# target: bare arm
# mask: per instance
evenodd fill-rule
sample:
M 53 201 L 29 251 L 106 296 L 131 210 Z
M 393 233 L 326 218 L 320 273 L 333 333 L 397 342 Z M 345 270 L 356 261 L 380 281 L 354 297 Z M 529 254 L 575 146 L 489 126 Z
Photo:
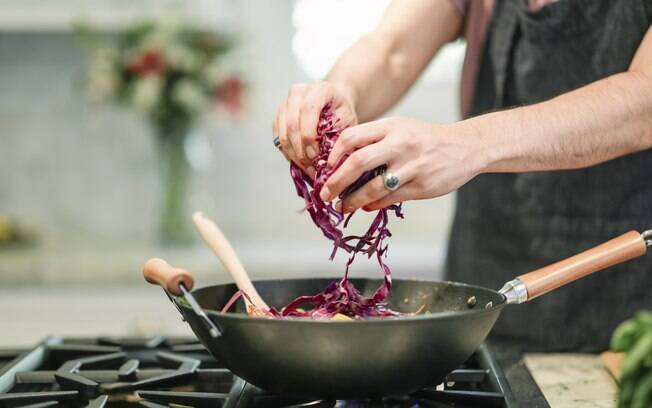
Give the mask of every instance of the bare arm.
M 650 28 L 640 45 L 627 72 L 616 74 L 542 103 L 483 115 L 449 125 L 441 125 L 404 118 L 388 118 L 346 129 L 337 142 L 329 158 L 330 163 L 336 162 L 341 155 L 347 153 L 352 154 L 329 179 L 320 193 L 325 201 L 336 197 L 365 171 L 384 163 L 401 181 L 401 188 L 391 193 L 384 188 L 381 175 L 344 200 L 344 210 L 349 211 L 362 207 L 375 210 L 400 201 L 437 197 L 453 191 L 480 173 L 541 171 L 583 168 L 635 152 L 652 148 L 652 28 Z
M 442 46 L 458 37 L 462 26 L 461 18 L 454 9 L 450 0 L 394 0 L 389 6 L 376 29 L 359 40 L 341 56 L 327 77 L 328 81 L 341 84 L 350 89 L 359 121 L 363 122 L 376 118 L 396 103 L 412 85 L 433 57 Z
M 614 75 L 548 101 L 530 106 L 484 115 L 467 121 L 465 125 L 478 134 L 487 155 L 484 172 L 516 172 L 580 168 L 590 166 L 624 155 L 652 147 L 652 27 L 647 33 L 637 51 L 628 71 Z
M 394 0 L 388 7 L 377 28 L 362 38 L 343 54 L 325 80 L 307 84 L 296 84 L 291 87 L 286 100 L 281 103 L 273 124 L 273 133 L 277 137 L 281 151 L 287 159 L 296 163 L 312 176 L 315 171 L 309 166 L 318 151 L 315 133 L 320 112 L 325 105 L 330 104 L 341 125 L 346 127 L 375 118 L 396 103 L 415 81 L 441 46 L 457 37 L 461 29 L 461 17 L 456 13 L 450 0 Z

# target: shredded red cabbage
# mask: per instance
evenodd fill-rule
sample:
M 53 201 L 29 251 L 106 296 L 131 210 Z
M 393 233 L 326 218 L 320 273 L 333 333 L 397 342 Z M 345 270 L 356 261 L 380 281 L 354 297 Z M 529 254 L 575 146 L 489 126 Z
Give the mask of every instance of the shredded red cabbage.
M 387 227 L 390 210 L 398 217 L 403 218 L 400 203 L 378 210 L 371 224 L 363 236 L 352 235 L 344 236 L 341 226 L 345 229 L 353 214 L 349 214 L 347 218 L 332 205 L 321 200 L 319 194 L 326 181 L 348 156 L 342 157 L 336 165 L 331 167 L 327 163 L 328 156 L 343 129 L 337 127 L 338 120 L 334 115 L 331 108 L 328 104 L 322 111 L 319 120 L 316 139 L 319 145 L 319 155 L 311 162 L 316 171 L 314 181 L 292 162 L 290 171 L 298 195 L 305 200 L 305 208 L 315 224 L 327 238 L 333 241 L 333 249 L 330 255 L 331 261 L 339 248 L 350 254 L 343 279 L 330 283 L 320 294 L 298 297 L 280 310 L 272 308 L 268 311 L 262 311 L 262 314 L 276 317 L 310 317 L 314 319 L 329 319 L 338 314 L 356 318 L 395 316 L 400 314 L 389 309 L 385 301 L 392 286 L 391 272 L 389 267 L 382 261 L 388 251 L 384 240 L 392 235 Z M 384 282 L 370 298 L 363 297 L 348 278 L 350 267 L 358 253 L 363 253 L 369 258 L 375 256 L 384 274 Z M 342 198 L 374 177 L 383 169 L 377 169 L 366 173 L 339 197 Z M 238 298 L 247 295 L 239 290 L 222 310 L 227 311 Z M 313 307 L 304 309 L 305 304 Z

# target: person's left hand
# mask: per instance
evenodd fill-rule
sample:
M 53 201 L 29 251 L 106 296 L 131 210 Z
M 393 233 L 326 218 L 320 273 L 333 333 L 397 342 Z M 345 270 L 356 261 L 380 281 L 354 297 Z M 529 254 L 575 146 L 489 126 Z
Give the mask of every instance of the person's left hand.
M 337 197 L 366 171 L 372 170 L 383 164 L 387 165 L 386 173 L 374 178 L 358 190 L 343 199 L 344 212 L 351 212 L 361 207 L 369 211 L 383 208 L 395 203 L 409 200 L 433 198 L 444 195 L 457 189 L 481 172 L 485 156 L 476 138 L 468 132 L 453 125 L 439 125 L 408 118 L 388 118 L 348 128 L 340 136 L 330 154 L 328 161 L 330 165 L 334 165 L 342 155 L 351 154 L 329 178 L 319 194 L 326 203 Z M 388 172 L 396 175 L 400 181 L 398 189 L 390 192 L 383 183 Z

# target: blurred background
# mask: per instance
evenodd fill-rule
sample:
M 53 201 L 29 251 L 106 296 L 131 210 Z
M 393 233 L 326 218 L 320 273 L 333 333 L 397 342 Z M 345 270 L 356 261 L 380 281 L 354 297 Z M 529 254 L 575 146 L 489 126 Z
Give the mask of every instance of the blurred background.
M 72 335 L 190 333 L 160 289 L 147 285 L 140 276 L 143 262 L 155 255 L 194 272 L 198 286 L 229 281 L 220 264 L 196 237 L 189 223 L 192 210 L 201 209 L 216 221 L 231 240 L 253 279 L 324 275 L 336 277 L 343 274 L 344 257 L 329 262 L 331 247 L 301 209 L 289 176 L 289 166 L 272 146 L 271 121 L 290 84 L 323 78 L 339 53 L 378 21 L 387 2 L 376 0 L 129 0 L 5 0 L 0 3 L 0 303 L 0 346 L 36 342 L 49 334 Z M 454 196 L 405 204 L 405 220 L 391 221 L 392 236 L 388 261 L 396 277 L 440 278 Z M 448 45 L 429 66 L 426 74 L 389 115 L 411 116 L 439 123 L 458 119 L 458 82 L 464 50 L 463 42 Z M 382 276 L 376 264 L 359 261 L 352 271 L 354 276 Z M 360 231 L 369 219 L 360 213 L 350 229 Z

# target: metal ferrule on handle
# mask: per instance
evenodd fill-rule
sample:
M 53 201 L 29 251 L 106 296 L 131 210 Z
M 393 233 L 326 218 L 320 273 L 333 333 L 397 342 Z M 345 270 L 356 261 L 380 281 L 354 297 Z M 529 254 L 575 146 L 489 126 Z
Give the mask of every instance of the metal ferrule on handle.
M 520 304 L 528 301 L 595 272 L 602 270 L 614 265 L 622 263 L 646 254 L 647 248 L 652 247 L 652 230 L 648 230 L 642 233 L 631 231 L 588 250 L 558 262 L 519 276 L 504 285 L 499 292 L 505 296 L 507 304 Z
M 180 284 L 179 288 L 183 293 L 186 300 L 190 305 L 193 310 L 200 318 L 208 330 L 211 337 L 216 338 L 221 335 L 221 331 L 213 322 L 208 316 L 203 309 L 197 302 L 192 294 L 187 290 L 183 284 Z
M 152 258 L 146 262 L 143 268 L 143 276 L 149 283 L 161 286 L 168 297 L 179 312 L 183 315 L 182 311 L 173 296 L 183 296 L 195 313 L 204 324 L 209 331 L 210 336 L 217 339 L 221 334 L 221 330 L 215 325 L 195 299 L 190 291 L 195 283 L 192 276 L 187 270 L 173 267 L 161 258 Z
M 526 286 L 520 279 L 516 278 L 508 282 L 498 291 L 506 297 L 506 304 L 518 304 L 526 302 L 528 299 L 528 294 Z
M 645 241 L 646 245 L 648 248 L 652 247 L 652 230 L 647 230 L 642 233 L 642 236 Z

